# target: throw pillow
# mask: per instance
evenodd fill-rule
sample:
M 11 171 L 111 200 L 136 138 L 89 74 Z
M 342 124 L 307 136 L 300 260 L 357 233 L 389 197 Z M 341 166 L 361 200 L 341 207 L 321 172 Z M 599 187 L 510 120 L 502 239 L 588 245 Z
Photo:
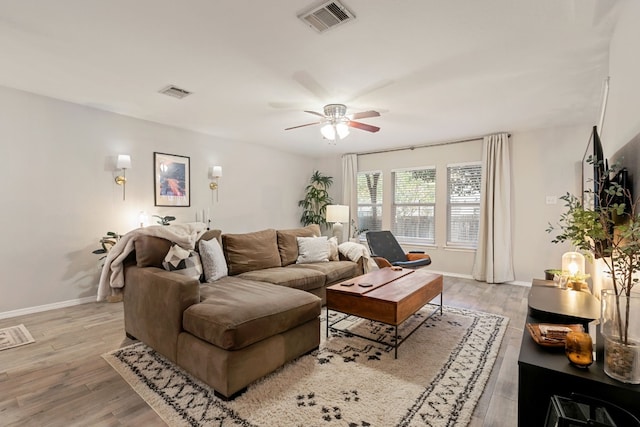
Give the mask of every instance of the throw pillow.
M 318 224 L 314 224 L 301 228 L 281 230 L 277 230 L 277 239 L 278 249 L 282 267 L 295 263 L 298 256 L 298 247 L 296 237 L 316 237 L 321 236 L 320 228 Z
M 337 261 L 339 260 L 339 256 L 338 243 L 337 236 L 336 238 L 335 236 L 328 239 L 329 249 L 329 261 Z
M 200 257 L 196 251 L 185 249 L 174 243 L 169 250 L 162 264 L 165 270 L 188 276 L 189 277 L 200 280 L 203 270 Z
M 204 272 L 204 278 L 206 282 L 210 283 L 228 275 L 228 269 L 222 249 L 217 239 L 213 239 L 209 240 L 201 240 L 199 244 L 199 250 Z
M 329 246 L 326 235 L 321 237 L 297 237 L 298 247 L 298 252 L 299 254 L 296 263 L 301 264 L 319 262 L 329 262 Z

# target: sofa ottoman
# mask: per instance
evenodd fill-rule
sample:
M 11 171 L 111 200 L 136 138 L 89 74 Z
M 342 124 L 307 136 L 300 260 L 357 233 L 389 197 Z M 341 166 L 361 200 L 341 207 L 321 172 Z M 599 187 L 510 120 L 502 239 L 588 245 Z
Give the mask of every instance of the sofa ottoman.
M 226 277 L 213 284 L 201 286 L 201 302 L 186 309 L 183 316 L 183 332 L 178 336 L 177 363 L 186 370 L 213 387 L 218 395 L 228 398 L 241 391 L 250 383 L 272 372 L 286 363 L 317 348 L 320 341 L 320 327 L 319 318 L 321 307 L 321 300 L 310 293 L 280 286 L 246 280 L 240 278 Z

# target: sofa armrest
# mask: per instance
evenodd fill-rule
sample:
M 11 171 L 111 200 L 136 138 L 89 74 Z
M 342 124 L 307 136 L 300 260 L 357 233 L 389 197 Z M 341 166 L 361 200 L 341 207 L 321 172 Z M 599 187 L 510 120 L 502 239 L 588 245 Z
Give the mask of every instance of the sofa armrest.
M 142 268 L 132 265 L 125 268 L 124 307 L 125 332 L 145 343 L 173 361 L 176 361 L 177 342 L 178 336 L 182 330 L 182 320 L 183 312 L 190 306 L 200 302 L 199 281 L 189 277 L 154 267 L 146 267 Z

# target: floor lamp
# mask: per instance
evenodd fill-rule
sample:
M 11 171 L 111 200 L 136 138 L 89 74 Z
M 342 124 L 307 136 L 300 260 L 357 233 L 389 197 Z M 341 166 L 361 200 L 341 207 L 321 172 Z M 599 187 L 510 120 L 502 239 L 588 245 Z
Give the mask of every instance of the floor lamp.
M 343 227 L 342 223 L 349 222 L 349 207 L 345 205 L 328 205 L 326 211 L 326 219 L 328 223 L 333 223 L 332 230 L 333 236 L 337 238 L 338 243 L 342 243 L 343 239 Z

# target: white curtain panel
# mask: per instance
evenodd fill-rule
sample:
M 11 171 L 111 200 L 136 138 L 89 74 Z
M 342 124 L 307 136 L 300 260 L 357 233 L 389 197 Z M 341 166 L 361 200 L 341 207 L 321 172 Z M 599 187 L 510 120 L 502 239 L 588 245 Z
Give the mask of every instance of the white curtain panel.
M 348 228 L 348 236 L 350 239 L 352 233 L 351 226 L 351 220 L 353 220 L 357 223 L 358 219 L 357 214 L 357 179 L 358 165 L 357 154 L 347 154 L 342 157 L 342 170 L 343 186 L 342 203 L 349 206 L 349 216 L 350 218 Z
M 515 279 L 512 256 L 511 211 L 511 185 L 509 135 L 505 133 L 484 136 L 483 145 L 481 186 L 480 218 L 478 243 L 472 273 L 474 279 L 491 283 L 504 283 Z

